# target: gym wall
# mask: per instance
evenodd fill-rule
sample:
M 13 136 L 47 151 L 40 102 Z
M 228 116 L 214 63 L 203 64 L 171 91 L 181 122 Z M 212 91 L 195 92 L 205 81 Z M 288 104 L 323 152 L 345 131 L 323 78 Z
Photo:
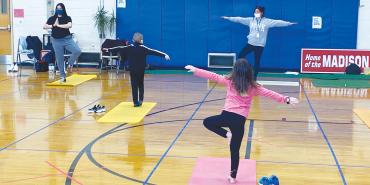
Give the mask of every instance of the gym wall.
M 266 69 L 283 70 L 298 70 L 300 66 L 300 54 L 301 48 L 329 48 L 356 49 L 358 12 L 359 4 L 358 0 L 280 0 L 191 0 L 126 0 L 126 8 L 117 8 L 117 38 L 130 40 L 134 32 L 142 32 L 144 36 L 144 44 L 152 48 L 164 51 L 170 55 L 172 60 L 168 62 L 162 59 L 150 56 L 147 61 L 152 65 L 163 67 L 181 67 L 187 64 L 203 67 L 207 67 L 207 52 L 239 52 L 247 41 L 246 37 L 249 31 L 248 27 L 221 19 L 220 16 L 253 16 L 253 12 L 256 5 L 265 6 L 266 10 L 265 16 L 274 19 L 280 19 L 292 22 L 298 22 L 295 26 L 270 29 L 265 49 L 262 58 L 261 67 Z M 312 16 L 322 16 L 322 29 L 312 29 Z M 253 63 L 253 54 L 247 57 Z

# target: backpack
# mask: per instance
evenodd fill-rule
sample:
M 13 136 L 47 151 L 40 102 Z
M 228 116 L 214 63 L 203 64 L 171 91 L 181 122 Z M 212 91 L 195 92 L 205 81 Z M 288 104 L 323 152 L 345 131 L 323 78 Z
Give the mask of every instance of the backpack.
M 47 62 L 43 61 L 37 61 L 35 64 L 35 68 L 36 72 L 47 72 L 49 69 L 49 64 Z
M 351 63 L 350 65 L 346 67 L 346 71 L 345 69 L 346 74 L 361 74 L 361 68 L 357 65 L 355 63 Z

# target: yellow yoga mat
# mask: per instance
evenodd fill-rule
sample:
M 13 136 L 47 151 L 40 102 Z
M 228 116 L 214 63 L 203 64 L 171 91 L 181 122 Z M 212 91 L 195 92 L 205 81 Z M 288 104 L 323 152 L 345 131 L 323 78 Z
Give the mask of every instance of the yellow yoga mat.
M 61 83 L 60 80 L 59 80 L 49 83 L 45 84 L 48 86 L 76 86 L 84 82 L 88 81 L 97 77 L 96 75 L 82 75 L 74 74 L 66 78 L 66 83 Z
M 132 124 L 141 122 L 146 115 L 147 114 L 155 107 L 156 103 L 152 102 L 144 102 L 141 107 L 134 107 L 132 102 L 122 102 L 107 113 L 101 118 L 97 121 L 103 123 L 130 123 Z
M 370 129 L 370 109 L 354 109 L 353 112 L 367 125 Z

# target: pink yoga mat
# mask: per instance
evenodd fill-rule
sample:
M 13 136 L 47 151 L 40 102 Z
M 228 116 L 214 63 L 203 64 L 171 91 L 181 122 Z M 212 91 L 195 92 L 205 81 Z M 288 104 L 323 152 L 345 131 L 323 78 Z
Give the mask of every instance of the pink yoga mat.
M 227 178 L 230 172 L 230 158 L 215 158 L 202 157 L 198 158 L 195 166 L 193 172 L 189 185 L 225 185 L 229 184 Z M 237 181 L 236 185 L 256 185 L 256 161 L 252 160 L 241 159 L 239 165 L 238 174 L 236 179 Z

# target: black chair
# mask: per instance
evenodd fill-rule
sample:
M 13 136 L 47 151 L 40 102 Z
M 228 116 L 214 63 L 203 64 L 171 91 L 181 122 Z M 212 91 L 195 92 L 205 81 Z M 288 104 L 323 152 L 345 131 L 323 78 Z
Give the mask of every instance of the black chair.
M 100 69 L 100 74 L 102 70 L 110 67 L 110 69 L 116 68 L 116 73 L 118 74 L 120 69 L 120 65 L 121 57 L 117 51 L 112 51 L 106 52 L 108 51 L 103 51 L 103 48 L 109 48 L 121 46 L 127 46 L 128 42 L 124 40 L 120 40 L 106 39 L 103 43 L 101 47 L 101 51 L 100 56 L 101 56 Z M 112 63 L 115 62 L 114 64 Z

